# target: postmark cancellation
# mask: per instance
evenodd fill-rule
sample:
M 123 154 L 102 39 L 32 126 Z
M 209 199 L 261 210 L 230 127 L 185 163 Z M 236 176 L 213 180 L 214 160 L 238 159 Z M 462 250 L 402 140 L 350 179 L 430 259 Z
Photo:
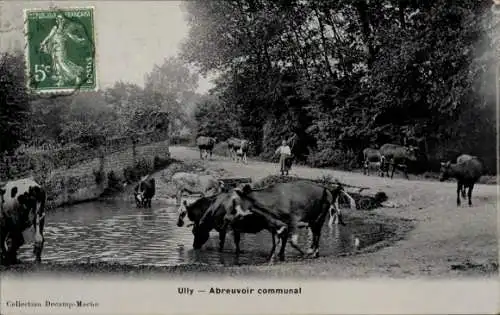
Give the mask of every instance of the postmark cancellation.
M 96 70 L 96 55 L 94 17 L 94 7 L 81 7 L 79 8 L 64 8 L 28 9 L 24 10 L 25 38 L 26 83 L 29 90 L 36 93 L 70 93 L 76 91 L 94 91 L 98 89 Z

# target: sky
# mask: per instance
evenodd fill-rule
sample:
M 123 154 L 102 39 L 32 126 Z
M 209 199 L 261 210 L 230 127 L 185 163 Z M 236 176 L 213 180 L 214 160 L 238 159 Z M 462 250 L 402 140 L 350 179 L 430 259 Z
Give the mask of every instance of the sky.
M 0 51 L 6 51 L 17 47 L 24 48 L 23 27 L 23 8 L 47 8 L 51 6 L 62 7 L 78 7 L 93 6 L 95 17 L 98 79 L 100 88 L 110 87 L 118 80 L 134 83 L 143 86 L 145 73 L 149 72 L 155 64 L 162 64 L 164 59 L 178 54 L 182 40 L 187 36 L 188 26 L 184 19 L 184 14 L 181 8 L 181 1 L 136 1 L 0 1 L 0 30 L 5 30 L 0 32 Z M 198 93 L 203 93 L 213 86 L 208 79 L 201 77 L 198 89 Z

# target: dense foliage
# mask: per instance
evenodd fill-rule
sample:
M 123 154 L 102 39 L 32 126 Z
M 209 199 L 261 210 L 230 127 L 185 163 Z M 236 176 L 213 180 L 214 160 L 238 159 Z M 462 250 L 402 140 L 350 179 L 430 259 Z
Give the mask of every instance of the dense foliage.
M 28 97 L 25 90 L 24 78 L 23 57 L 22 52 L 17 52 L 13 54 L 3 54 L 0 58 L 0 136 L 0 152 L 10 152 L 16 148 L 27 136 L 23 122 L 29 117 L 29 108 Z
M 459 153 L 475 154 L 483 158 L 490 172 L 494 171 L 496 162 L 494 59 L 491 37 L 495 30 L 490 9 L 492 1 L 440 0 L 425 2 L 406 0 L 369 1 L 365 0 L 331 1 L 289 0 L 285 1 L 241 0 L 237 1 L 187 1 L 185 5 L 190 29 L 189 36 L 182 49 L 182 57 L 206 73 L 221 73 L 212 92 L 213 100 L 200 103 L 197 117 L 199 133 L 229 136 L 242 136 L 255 142 L 262 157 L 270 157 L 281 140 L 296 135 L 293 151 L 298 158 L 316 165 L 355 166 L 363 149 L 368 146 L 379 146 L 387 142 L 418 145 L 429 159 L 427 165 L 435 170 L 440 160 L 456 158 Z

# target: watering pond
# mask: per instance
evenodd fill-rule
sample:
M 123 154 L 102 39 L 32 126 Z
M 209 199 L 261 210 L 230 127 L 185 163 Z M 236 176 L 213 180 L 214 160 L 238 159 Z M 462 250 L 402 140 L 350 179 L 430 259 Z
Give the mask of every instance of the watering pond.
M 234 253 L 232 233 L 227 234 L 224 252 L 218 252 L 218 233 L 212 230 L 210 238 L 200 251 L 192 248 L 193 236 L 190 227 L 176 227 L 177 209 L 173 200 L 158 199 L 154 198 L 151 209 L 138 209 L 133 202 L 120 200 L 88 202 L 53 210 L 47 214 L 45 233 L 45 244 L 42 260 L 54 264 L 90 263 L 103 262 L 130 265 L 170 266 L 188 264 L 232 265 L 265 264 L 272 245 L 271 234 L 265 230 L 257 234 L 242 234 L 240 246 L 244 252 L 237 257 Z M 345 218 L 347 226 L 334 225 L 331 229 L 326 222 L 321 235 L 320 256 L 335 256 L 355 251 L 355 238 L 359 239 L 358 250 L 383 240 L 393 233 L 387 226 L 380 224 L 368 224 L 357 218 L 350 218 L 347 214 Z M 19 259 L 32 262 L 31 228 L 25 234 L 26 243 L 19 250 Z M 310 241 L 307 229 L 302 229 L 298 242 L 305 251 Z M 286 251 L 286 261 L 302 259 L 296 250 L 287 244 Z

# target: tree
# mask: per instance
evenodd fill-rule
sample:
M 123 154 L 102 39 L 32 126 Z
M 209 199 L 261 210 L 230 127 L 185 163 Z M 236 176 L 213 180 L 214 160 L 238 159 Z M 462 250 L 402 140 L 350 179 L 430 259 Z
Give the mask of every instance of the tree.
M 494 107 L 492 95 L 492 55 L 484 52 L 491 51 L 491 3 L 441 0 L 430 2 L 384 0 L 380 1 L 355 0 L 342 2 L 241 0 L 232 2 L 218 1 L 188 1 L 185 5 L 190 31 L 182 50 L 182 58 L 200 69 L 202 73 L 221 72 L 213 92 L 226 114 L 233 117 L 241 136 L 254 140 L 263 156 L 269 158 L 278 140 L 296 134 L 300 149 L 299 158 L 323 165 L 337 165 L 340 159 L 350 166 L 365 146 L 377 146 L 387 142 L 419 145 L 434 162 L 451 157 L 451 150 L 466 151 L 472 154 L 481 154 L 493 171 L 496 158 L 494 145 L 484 146 L 479 139 L 492 139 L 487 143 L 494 143 L 494 122 L 489 118 Z M 205 115 L 213 115 L 211 111 L 205 111 Z
M 18 147 L 21 142 L 27 139 L 28 132 L 27 130 L 29 118 L 29 97 L 25 88 L 24 63 L 22 52 L 18 52 L 12 53 L 5 53 L 0 58 L 0 154 L 9 153 Z

